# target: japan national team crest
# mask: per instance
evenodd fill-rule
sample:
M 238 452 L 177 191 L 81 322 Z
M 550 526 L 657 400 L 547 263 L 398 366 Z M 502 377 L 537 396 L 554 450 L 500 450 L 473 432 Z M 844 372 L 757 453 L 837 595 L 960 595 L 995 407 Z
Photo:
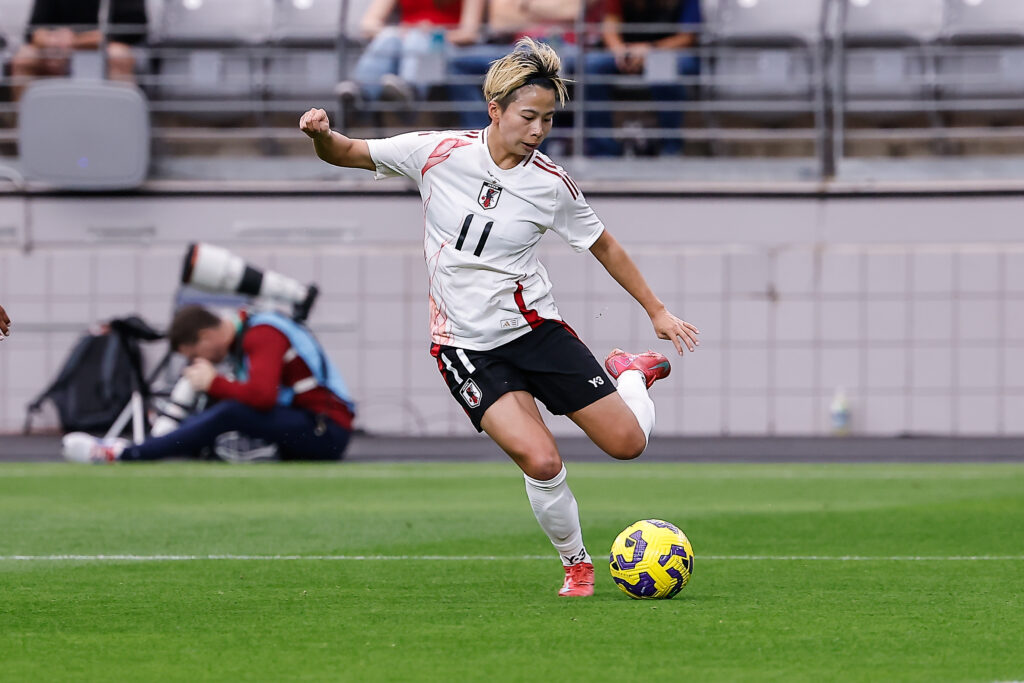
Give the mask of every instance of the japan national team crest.
M 489 181 L 485 181 L 482 186 L 478 198 L 478 203 L 484 209 L 490 209 L 495 207 L 500 197 L 502 189 L 500 185 Z
M 469 408 L 475 408 L 480 405 L 482 398 L 482 393 L 475 381 L 469 378 L 463 385 L 460 391 L 461 397 Z

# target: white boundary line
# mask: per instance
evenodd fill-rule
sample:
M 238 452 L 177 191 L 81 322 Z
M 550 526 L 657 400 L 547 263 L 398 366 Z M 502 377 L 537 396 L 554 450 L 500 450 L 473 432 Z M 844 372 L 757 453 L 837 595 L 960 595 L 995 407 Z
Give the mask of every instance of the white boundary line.
M 220 554 L 201 555 L 169 554 L 140 555 L 132 554 L 53 554 L 49 555 L 0 555 L 0 562 L 30 562 L 34 561 L 51 562 L 178 562 L 201 561 L 258 561 L 263 562 L 286 561 L 337 561 L 341 562 L 374 561 L 526 561 L 555 559 L 554 555 L 490 556 L 398 555 L 266 555 Z M 697 555 L 697 561 L 794 561 L 837 562 L 911 562 L 980 561 L 1024 561 L 1024 555 L 936 556 L 784 556 L 759 555 Z

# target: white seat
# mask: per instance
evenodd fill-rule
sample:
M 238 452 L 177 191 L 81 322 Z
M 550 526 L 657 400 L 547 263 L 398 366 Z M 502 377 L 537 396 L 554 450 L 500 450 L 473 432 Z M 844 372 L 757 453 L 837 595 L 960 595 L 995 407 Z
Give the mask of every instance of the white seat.
M 813 49 L 820 41 L 823 0 L 721 0 L 709 26 L 709 40 L 712 57 L 708 68 L 702 69 L 702 82 L 706 95 L 716 99 L 757 99 L 788 100 L 798 103 L 797 109 L 806 109 L 810 104 L 818 71 Z

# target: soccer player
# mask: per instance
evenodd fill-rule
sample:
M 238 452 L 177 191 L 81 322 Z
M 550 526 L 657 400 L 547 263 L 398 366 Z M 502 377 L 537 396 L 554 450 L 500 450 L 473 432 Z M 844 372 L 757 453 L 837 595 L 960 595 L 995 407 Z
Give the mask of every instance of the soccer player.
M 376 178 L 403 175 L 415 180 L 423 198 L 425 218 L 424 242 L 429 282 L 432 353 L 454 399 L 462 405 L 477 431 L 484 431 L 523 469 L 528 497 L 538 521 L 561 556 L 566 575 L 559 596 L 593 595 L 593 563 L 584 545 L 576 501 L 566 481 L 566 472 L 554 439 L 542 418 L 534 399 L 542 401 L 550 413 L 568 415 L 603 451 L 618 459 L 634 459 L 644 451 L 656 414 L 648 390 L 654 381 L 669 375 L 670 363 L 660 352 L 632 354 L 614 348 L 604 365 L 619 384 L 616 389 L 591 353 L 559 315 L 551 294 L 548 274 L 535 253 L 538 240 L 550 229 L 580 252 L 589 249 L 618 283 L 644 307 L 659 338 L 671 340 L 679 353 L 696 348 L 698 329 L 670 313 L 650 289 L 633 261 L 599 220 L 570 176 L 537 149 L 551 129 L 556 102 L 565 103 L 566 91 L 557 54 L 546 45 L 523 38 L 512 52 L 491 65 L 483 87 L 491 123 L 481 131 L 409 133 L 379 140 L 352 139 L 331 130 L 325 110 L 313 108 L 301 116 L 299 128 L 312 139 L 318 157 L 335 165 L 376 171 Z

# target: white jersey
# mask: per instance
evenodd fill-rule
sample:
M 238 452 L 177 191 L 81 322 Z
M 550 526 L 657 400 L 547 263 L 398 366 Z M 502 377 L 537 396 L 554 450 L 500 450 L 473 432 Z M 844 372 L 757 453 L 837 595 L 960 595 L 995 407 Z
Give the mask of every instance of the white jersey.
M 549 278 L 535 251 L 539 240 L 548 229 L 557 233 L 579 252 L 589 249 L 605 229 L 569 175 L 542 153 L 534 152 L 512 169 L 500 169 L 494 162 L 486 145 L 487 130 L 408 133 L 385 139 L 368 140 L 370 155 L 377 167 L 376 178 L 403 175 L 415 181 L 423 198 L 425 222 L 424 247 L 429 279 L 431 342 L 474 350 L 489 350 L 516 339 L 548 319 L 561 320 L 551 293 Z

